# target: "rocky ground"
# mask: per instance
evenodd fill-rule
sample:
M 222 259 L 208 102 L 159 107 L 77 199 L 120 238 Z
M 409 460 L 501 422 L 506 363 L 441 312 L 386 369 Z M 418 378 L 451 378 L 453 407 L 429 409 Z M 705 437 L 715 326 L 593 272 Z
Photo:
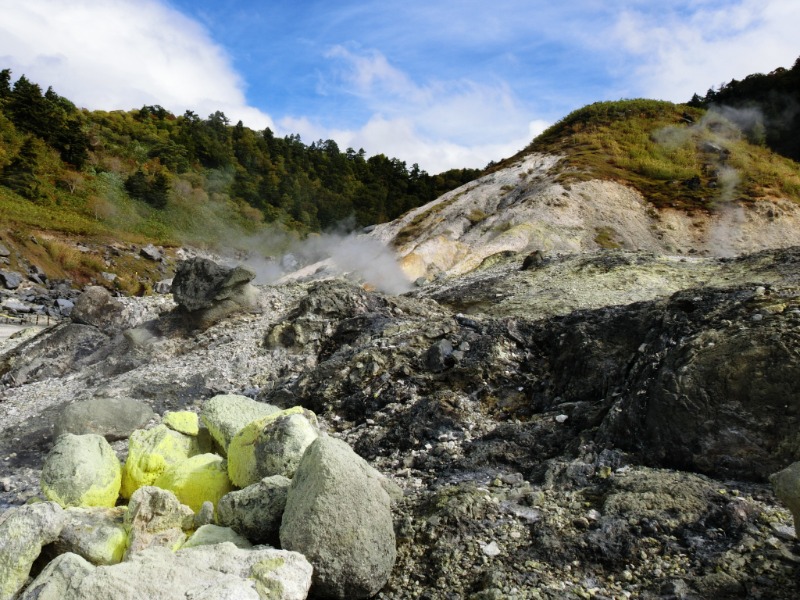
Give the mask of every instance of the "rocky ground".
M 39 494 L 39 472 L 65 404 L 97 396 L 142 399 L 158 414 L 177 409 L 198 410 L 203 401 L 219 393 L 239 393 L 282 407 L 301 405 L 317 413 L 322 429 L 345 441 L 404 491 L 393 507 L 398 559 L 380 598 L 798 598 L 800 558 L 789 511 L 775 499 L 766 477 L 800 458 L 797 435 L 800 412 L 800 248 L 789 248 L 726 259 L 670 256 L 620 251 L 532 258 L 502 253 L 464 277 L 437 279 L 402 296 L 384 295 L 342 278 L 261 287 L 253 309 L 224 316 L 213 325 L 186 320 L 168 295 L 120 300 L 125 309 L 94 325 L 66 320 L 38 335 L 16 334 L 0 348 L 0 511 Z M 124 459 L 124 440 L 114 447 Z

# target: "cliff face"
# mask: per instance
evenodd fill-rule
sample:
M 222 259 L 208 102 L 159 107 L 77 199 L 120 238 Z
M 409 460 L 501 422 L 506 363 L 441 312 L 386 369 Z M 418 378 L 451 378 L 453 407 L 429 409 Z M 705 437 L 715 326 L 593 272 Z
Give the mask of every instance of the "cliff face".
M 438 274 L 459 275 L 474 270 L 488 259 L 507 253 L 525 255 L 538 250 L 546 256 L 607 249 L 641 250 L 673 255 L 706 256 L 728 256 L 764 249 L 800 244 L 800 205 L 783 198 L 764 198 L 750 202 L 718 202 L 709 210 L 656 209 L 634 188 L 611 181 L 598 179 L 569 183 L 559 183 L 564 172 L 561 157 L 534 153 L 503 169 L 458 188 L 390 223 L 376 226 L 370 235 L 396 248 L 404 270 L 410 278 L 432 278 Z

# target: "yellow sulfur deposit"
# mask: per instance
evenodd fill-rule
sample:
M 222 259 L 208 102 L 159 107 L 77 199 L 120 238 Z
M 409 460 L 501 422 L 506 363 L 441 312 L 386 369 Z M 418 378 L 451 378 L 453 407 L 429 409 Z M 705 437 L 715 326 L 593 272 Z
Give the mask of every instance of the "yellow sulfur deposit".
M 215 506 L 220 498 L 232 490 L 231 484 L 228 478 L 226 462 L 220 456 L 213 454 L 200 454 L 192 457 L 171 466 L 155 481 L 154 486 L 173 492 L 182 503 L 190 507 L 193 511 L 198 512 L 205 501 L 211 501 Z
M 122 486 L 119 494 L 128 499 L 141 486 L 152 485 L 167 468 L 183 461 L 197 453 L 198 448 L 196 439 L 170 429 L 162 424 L 154 428 L 147 430 L 135 430 L 129 440 L 129 454 L 122 473 Z
M 196 413 L 189 411 L 169 411 L 164 414 L 162 423 L 171 429 L 184 434 L 192 436 L 197 436 L 199 432 L 199 418 Z

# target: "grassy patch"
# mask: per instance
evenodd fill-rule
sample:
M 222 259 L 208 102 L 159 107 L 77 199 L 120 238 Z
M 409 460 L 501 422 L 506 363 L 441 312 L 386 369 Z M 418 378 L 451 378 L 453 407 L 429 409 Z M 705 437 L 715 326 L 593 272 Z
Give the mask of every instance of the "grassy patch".
M 564 155 L 558 180 L 563 185 L 593 179 L 613 180 L 634 187 L 658 208 L 676 208 L 689 211 L 712 209 L 717 203 L 781 197 L 800 202 L 800 167 L 795 163 L 749 141 L 736 125 L 717 113 L 661 101 L 639 99 L 596 103 L 575 111 L 545 131 L 520 153 L 495 167 L 500 168 L 511 164 L 530 151 Z

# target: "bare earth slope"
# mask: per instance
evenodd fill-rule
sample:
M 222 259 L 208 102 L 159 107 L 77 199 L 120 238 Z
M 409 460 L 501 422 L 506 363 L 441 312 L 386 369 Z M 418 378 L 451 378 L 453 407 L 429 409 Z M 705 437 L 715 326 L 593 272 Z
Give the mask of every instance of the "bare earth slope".
M 440 274 L 459 275 L 475 269 L 488 257 L 504 252 L 527 253 L 538 250 L 548 256 L 612 248 L 649 251 L 666 254 L 715 256 L 732 256 L 739 253 L 800 244 L 800 206 L 785 200 L 773 199 L 744 204 L 718 203 L 712 213 L 697 211 L 692 214 L 677 210 L 656 210 L 636 190 L 611 181 L 594 180 L 564 185 L 557 183 L 559 156 L 530 154 L 511 166 L 458 188 L 390 223 L 377 226 L 369 235 L 396 247 L 404 270 L 412 279 Z

